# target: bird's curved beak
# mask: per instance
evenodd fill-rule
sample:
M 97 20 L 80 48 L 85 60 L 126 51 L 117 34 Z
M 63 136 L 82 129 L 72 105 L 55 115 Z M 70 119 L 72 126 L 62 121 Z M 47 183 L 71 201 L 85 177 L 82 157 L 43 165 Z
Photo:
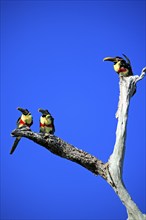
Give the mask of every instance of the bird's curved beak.
M 22 112 L 22 114 L 25 114 L 26 113 L 26 109 L 24 109 L 20 107 L 19 107 L 16 109 Z
M 114 57 L 107 57 L 103 59 L 103 61 L 107 61 L 116 62 L 118 60 Z
M 38 112 L 41 112 L 43 115 L 45 112 L 45 110 L 44 110 L 40 108 L 39 107 Z

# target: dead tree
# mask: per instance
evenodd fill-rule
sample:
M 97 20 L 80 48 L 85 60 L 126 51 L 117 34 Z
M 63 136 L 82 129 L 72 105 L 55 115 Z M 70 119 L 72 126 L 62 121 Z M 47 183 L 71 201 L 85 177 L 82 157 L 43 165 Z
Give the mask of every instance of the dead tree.
M 108 160 L 107 163 L 104 163 L 100 160 L 94 156 L 82 150 L 77 148 L 70 144 L 55 136 L 50 134 L 46 134 L 42 135 L 43 134 L 33 132 L 30 130 L 25 128 L 21 129 L 16 129 L 10 134 L 14 137 L 23 137 L 27 138 L 44 147 L 51 152 L 56 155 L 69 160 L 73 162 L 77 163 L 90 171 L 95 175 L 99 175 L 112 187 L 115 192 L 119 197 L 121 201 L 125 206 L 127 211 L 128 216 L 128 220 L 146 220 L 146 215 L 141 212 L 130 196 L 124 185 L 122 177 L 122 173 L 124 158 L 125 151 L 126 133 L 127 122 L 129 105 L 130 104 L 130 100 L 134 93 L 136 88 L 136 83 L 140 80 L 145 76 L 146 66 L 142 71 L 141 75 L 139 77 L 138 75 L 126 77 L 120 76 L 119 79 L 119 85 L 120 91 L 118 109 L 116 114 L 116 118 L 118 119 L 116 134 L 116 138 L 115 145 L 113 151 Z

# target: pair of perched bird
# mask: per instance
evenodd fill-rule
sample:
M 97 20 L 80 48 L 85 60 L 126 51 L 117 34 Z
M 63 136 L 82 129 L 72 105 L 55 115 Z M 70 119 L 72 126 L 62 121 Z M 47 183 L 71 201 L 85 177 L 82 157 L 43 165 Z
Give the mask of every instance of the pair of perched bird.
M 40 132 L 43 133 L 54 134 L 55 130 L 54 122 L 54 118 L 51 115 L 48 110 L 40 109 L 37 110 L 42 114 L 40 118 Z M 33 118 L 30 112 L 26 109 L 25 109 L 18 107 L 17 109 L 23 114 L 18 118 L 17 123 L 17 128 L 30 128 L 30 127 L 33 123 Z M 21 138 L 22 137 L 17 137 L 15 140 L 10 152 L 11 155 L 15 150 Z

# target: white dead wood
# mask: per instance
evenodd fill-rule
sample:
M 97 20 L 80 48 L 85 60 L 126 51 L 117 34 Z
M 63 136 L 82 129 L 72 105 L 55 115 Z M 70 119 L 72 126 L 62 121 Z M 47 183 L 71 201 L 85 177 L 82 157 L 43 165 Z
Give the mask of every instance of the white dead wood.
M 23 128 L 25 129 L 16 129 L 12 132 L 12 136 L 17 137 L 23 137 L 27 138 L 44 147 L 52 153 L 56 155 L 69 160 L 73 162 L 77 163 L 90 171 L 96 175 L 100 175 L 103 179 L 107 181 L 119 197 L 121 201 L 125 206 L 127 211 L 128 216 L 128 220 L 146 220 L 146 215 L 141 212 L 135 203 L 130 196 L 123 182 L 122 175 L 123 166 L 124 160 L 125 149 L 126 137 L 126 131 L 128 115 L 128 111 L 131 98 L 135 92 L 136 88 L 136 83 L 144 77 L 146 72 L 146 66 L 142 71 L 141 75 L 131 76 L 127 77 L 119 76 L 120 82 L 119 80 L 120 91 L 118 109 L 116 115 L 118 121 L 116 133 L 116 139 L 114 148 L 112 153 L 107 163 L 103 162 L 94 156 L 86 152 L 71 145 L 57 137 L 53 135 L 49 134 L 42 134 L 33 132 L 29 129 Z
M 126 133 L 127 120 L 128 116 L 128 112 L 130 101 L 131 98 L 136 89 L 136 83 L 144 77 L 146 72 L 146 66 L 145 69 L 144 67 L 140 76 L 136 76 L 124 77 L 120 76 L 120 80 L 119 84 L 120 88 L 120 94 L 119 99 L 118 110 L 116 114 L 116 118 L 118 118 L 118 121 L 116 133 L 116 139 L 114 149 L 112 154 L 109 159 L 109 171 L 112 177 L 114 183 L 116 187 L 114 189 L 120 198 L 122 202 L 126 207 L 128 215 L 128 220 L 142 220 L 146 219 L 146 218 L 141 212 L 130 196 L 125 187 L 122 178 L 122 173 L 124 158 L 125 151 Z

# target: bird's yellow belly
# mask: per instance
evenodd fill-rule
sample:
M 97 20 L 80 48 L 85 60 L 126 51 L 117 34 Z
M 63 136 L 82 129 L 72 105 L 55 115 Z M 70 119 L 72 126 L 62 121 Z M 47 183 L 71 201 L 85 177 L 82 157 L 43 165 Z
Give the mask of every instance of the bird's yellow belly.
M 128 76 L 129 74 L 129 70 L 127 68 L 120 66 L 120 63 L 118 63 L 114 65 L 114 70 L 119 74 L 122 76 Z
M 45 117 L 41 117 L 41 123 L 44 124 L 48 125 L 51 124 L 51 120 L 48 118 L 46 119 Z
M 22 119 L 24 123 L 29 124 L 32 122 L 32 116 L 30 115 L 22 115 L 21 119 Z

